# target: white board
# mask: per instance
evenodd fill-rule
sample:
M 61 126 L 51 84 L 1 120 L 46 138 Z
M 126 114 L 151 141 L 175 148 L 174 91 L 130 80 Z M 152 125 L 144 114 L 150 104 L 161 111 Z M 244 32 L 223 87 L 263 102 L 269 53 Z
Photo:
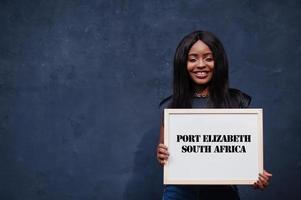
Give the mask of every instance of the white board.
M 164 184 L 252 184 L 258 180 L 259 173 L 263 173 L 263 162 L 262 109 L 164 109 L 164 143 L 167 147 L 170 155 L 168 160 L 164 167 Z M 215 141 L 211 140 L 215 137 Z M 193 151 L 194 149 L 198 152 Z

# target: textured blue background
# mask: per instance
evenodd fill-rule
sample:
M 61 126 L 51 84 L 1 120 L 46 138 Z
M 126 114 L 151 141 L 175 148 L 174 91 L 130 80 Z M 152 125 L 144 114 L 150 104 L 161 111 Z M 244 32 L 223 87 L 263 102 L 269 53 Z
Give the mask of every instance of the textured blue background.
M 116 0 L 112 1 L 56 0 L 26 1 L 0 0 L 0 200 L 49 200 L 140 199 L 149 200 L 160 199 L 162 191 L 162 172 L 155 159 L 155 148 L 159 133 L 159 119 L 158 102 L 171 93 L 171 71 L 173 54 L 180 39 L 189 32 L 200 29 L 213 31 L 223 42 L 230 60 L 230 72 L 231 86 L 242 90 L 253 96 L 253 107 L 264 107 L 264 123 L 265 165 L 274 175 L 270 187 L 263 192 L 254 190 L 249 186 L 240 187 L 241 198 L 246 200 L 257 199 L 297 199 L 301 194 L 300 188 L 301 170 L 301 136 L 300 103 L 301 49 L 300 34 L 301 4 L 297 1 L 246 1 L 234 0 L 224 1 L 218 0 L 204 1 L 198 0 L 184 1 L 140 1 Z

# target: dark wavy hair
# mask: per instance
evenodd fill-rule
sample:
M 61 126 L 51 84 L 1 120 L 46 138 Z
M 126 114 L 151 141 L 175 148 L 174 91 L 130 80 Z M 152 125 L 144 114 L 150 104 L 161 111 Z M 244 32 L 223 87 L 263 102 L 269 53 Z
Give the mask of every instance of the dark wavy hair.
M 173 93 L 170 108 L 191 108 L 191 102 L 193 95 L 195 91 L 194 84 L 189 75 L 187 68 L 188 53 L 193 44 L 200 40 L 206 44 L 209 47 L 213 54 L 214 64 L 213 76 L 208 86 L 209 88 L 209 107 L 222 108 L 227 108 L 231 107 L 229 91 L 228 74 L 228 60 L 223 46 L 219 39 L 215 35 L 210 32 L 206 31 L 195 31 L 184 37 L 179 44 L 176 50 L 174 58 L 173 83 Z

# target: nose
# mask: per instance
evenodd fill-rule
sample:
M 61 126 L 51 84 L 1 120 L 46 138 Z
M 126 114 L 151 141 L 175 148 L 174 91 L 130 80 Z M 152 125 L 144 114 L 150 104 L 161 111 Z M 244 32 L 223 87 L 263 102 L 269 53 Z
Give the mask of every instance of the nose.
M 198 68 L 204 68 L 206 66 L 204 60 L 203 59 L 199 59 L 197 65 Z

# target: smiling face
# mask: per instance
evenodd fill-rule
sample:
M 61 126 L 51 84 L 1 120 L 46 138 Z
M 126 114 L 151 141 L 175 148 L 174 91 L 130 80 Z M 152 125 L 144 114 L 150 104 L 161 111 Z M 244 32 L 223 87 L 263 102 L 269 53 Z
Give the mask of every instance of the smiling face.
M 194 43 L 190 50 L 188 54 L 187 67 L 188 72 L 193 82 L 199 86 L 204 86 L 208 84 L 212 78 L 213 74 L 214 66 L 214 61 L 212 52 L 208 46 L 203 42 L 199 40 L 195 43 Z

